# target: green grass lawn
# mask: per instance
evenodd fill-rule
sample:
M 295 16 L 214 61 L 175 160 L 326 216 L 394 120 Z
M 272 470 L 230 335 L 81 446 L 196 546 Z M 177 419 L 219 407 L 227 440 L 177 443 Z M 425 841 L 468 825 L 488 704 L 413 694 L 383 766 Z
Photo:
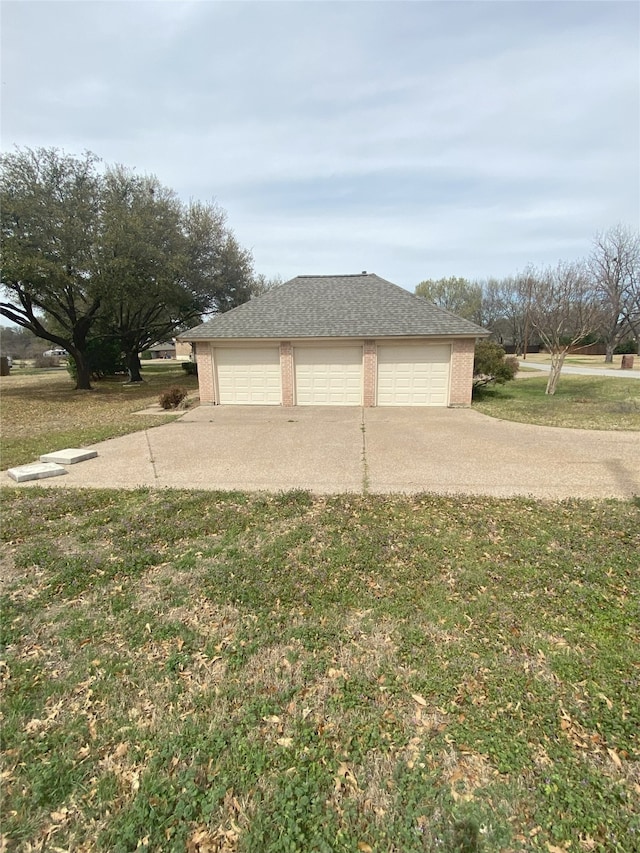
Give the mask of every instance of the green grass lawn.
M 640 380 L 593 376 L 561 375 L 555 395 L 549 396 L 544 394 L 548 376 L 528 373 L 505 385 L 478 390 L 472 407 L 485 414 L 507 420 L 551 426 L 590 429 L 623 430 L 640 430 Z
M 39 488 L 3 491 L 2 710 L 2 849 L 26 851 L 269 851 L 501 853 L 512 851 L 631 853 L 640 849 L 640 507 L 638 502 L 542 502 L 421 496 L 313 498 L 304 492 L 270 496 L 235 493 L 82 491 Z
M 0 465 L 3 469 L 36 461 L 41 454 L 69 447 L 81 447 L 110 438 L 158 425 L 174 419 L 176 414 L 142 416 L 133 413 L 157 403 L 161 393 L 176 384 L 188 390 L 193 398 L 197 392 L 197 377 L 187 375 L 177 362 L 143 362 L 143 384 L 127 386 L 125 376 L 94 382 L 92 391 L 75 391 L 73 382 L 66 369 L 40 370 L 14 370 L 11 375 L 0 379 L 2 434 Z

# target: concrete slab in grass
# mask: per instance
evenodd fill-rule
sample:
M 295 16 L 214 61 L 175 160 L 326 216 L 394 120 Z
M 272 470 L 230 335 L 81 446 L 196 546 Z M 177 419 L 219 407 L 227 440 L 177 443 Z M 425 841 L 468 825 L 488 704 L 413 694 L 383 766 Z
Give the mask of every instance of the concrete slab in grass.
M 98 452 L 94 450 L 70 448 L 46 454 L 40 456 L 40 462 L 47 463 L 57 463 L 63 465 L 68 465 L 78 463 L 98 456 Z
M 14 480 L 19 483 L 32 480 L 36 480 L 59 476 L 67 473 L 66 469 L 59 464 L 48 462 L 38 462 L 10 469 L 6 472 Z

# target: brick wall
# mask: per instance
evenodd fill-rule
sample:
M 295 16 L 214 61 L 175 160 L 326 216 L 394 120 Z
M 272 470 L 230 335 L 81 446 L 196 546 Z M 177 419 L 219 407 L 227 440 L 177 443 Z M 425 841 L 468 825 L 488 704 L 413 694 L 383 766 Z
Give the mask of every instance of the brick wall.
M 363 372 L 363 407 L 374 407 L 376 403 L 377 358 L 377 349 L 375 340 L 364 340 L 364 347 Z
M 195 345 L 195 357 L 198 368 L 198 379 L 200 398 L 200 403 L 216 403 L 214 387 L 213 362 L 213 355 L 211 345 L 206 342 L 198 342 Z
M 475 339 L 457 339 L 452 342 L 451 374 L 449 406 L 467 406 L 471 405 L 472 389 L 473 367 L 475 344 Z
M 293 350 L 291 342 L 287 341 L 280 341 L 280 348 L 281 385 L 282 395 L 282 405 L 289 407 L 294 405 L 294 373 Z

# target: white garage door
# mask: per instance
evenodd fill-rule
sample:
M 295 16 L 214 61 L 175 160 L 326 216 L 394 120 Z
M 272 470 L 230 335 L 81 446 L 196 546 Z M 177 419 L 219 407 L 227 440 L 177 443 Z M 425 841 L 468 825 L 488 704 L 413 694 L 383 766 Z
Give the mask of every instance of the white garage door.
M 345 346 L 343 347 L 300 347 L 294 349 L 296 396 L 296 404 L 301 405 L 354 405 L 358 406 L 362 404 L 362 346 Z
M 451 349 L 449 345 L 421 345 L 417 346 L 379 345 L 377 352 L 378 365 L 377 388 L 377 405 L 382 406 L 448 406 L 449 373 Z
M 262 347 L 241 349 L 229 348 L 216 348 L 215 355 L 218 382 L 219 400 L 220 404 L 237 404 L 278 405 L 282 403 L 279 347 Z

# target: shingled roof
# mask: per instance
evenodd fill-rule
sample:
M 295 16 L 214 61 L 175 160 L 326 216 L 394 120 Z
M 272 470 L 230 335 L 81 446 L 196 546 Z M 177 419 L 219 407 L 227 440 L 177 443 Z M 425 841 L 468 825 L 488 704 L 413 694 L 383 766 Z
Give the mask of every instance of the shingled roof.
M 360 337 L 374 338 L 415 336 L 420 337 L 451 336 L 475 337 L 489 335 L 486 330 L 441 308 L 372 273 L 355 275 L 327 276 L 299 276 L 232 310 L 221 314 L 179 336 L 181 340 L 193 341 L 211 339 L 265 339 Z

